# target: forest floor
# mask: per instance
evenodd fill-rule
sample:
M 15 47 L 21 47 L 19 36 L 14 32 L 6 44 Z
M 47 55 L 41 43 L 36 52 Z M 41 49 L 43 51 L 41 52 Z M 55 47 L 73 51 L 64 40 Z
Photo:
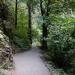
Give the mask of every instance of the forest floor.
M 53 75 L 51 74 L 50 73 L 47 67 L 46 66 L 46 65 L 42 59 L 39 57 L 42 55 L 40 51 L 41 50 L 37 48 L 33 48 L 30 50 L 26 51 L 22 53 L 18 53 L 14 55 L 15 68 L 15 72 L 12 72 L 14 73 L 10 75 Z

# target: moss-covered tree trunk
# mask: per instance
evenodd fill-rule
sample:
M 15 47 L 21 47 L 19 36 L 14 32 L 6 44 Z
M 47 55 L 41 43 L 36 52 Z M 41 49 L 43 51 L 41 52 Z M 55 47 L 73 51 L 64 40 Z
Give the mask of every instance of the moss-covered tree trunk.
M 16 0 L 15 5 L 15 29 L 17 26 L 17 0 Z
M 40 0 L 40 3 L 41 15 L 43 17 L 43 21 L 47 21 L 45 22 L 43 22 L 42 27 L 42 49 L 47 50 L 48 48 L 47 44 L 48 32 L 48 28 L 47 30 L 48 26 L 48 23 L 49 25 L 48 19 L 50 11 L 49 7 L 50 5 L 50 0 L 47 0 L 46 7 L 44 9 L 43 4 L 43 0 Z
M 27 4 L 28 8 L 28 35 L 30 46 L 31 48 L 32 42 L 32 21 L 31 8 L 31 4 Z

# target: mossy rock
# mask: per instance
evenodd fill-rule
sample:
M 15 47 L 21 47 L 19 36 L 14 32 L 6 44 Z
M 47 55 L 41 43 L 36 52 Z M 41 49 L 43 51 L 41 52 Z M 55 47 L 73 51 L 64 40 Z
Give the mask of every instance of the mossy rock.
M 11 47 L 9 43 L 9 38 L 5 35 L 4 34 L 0 29 L 0 68 L 5 69 L 9 69 L 11 66 L 12 68 L 11 63 L 13 65 L 13 62 L 12 51 Z
M 2 33 L 4 32 L 0 31 L 0 48 L 7 47 L 9 47 L 9 40 L 7 36 Z

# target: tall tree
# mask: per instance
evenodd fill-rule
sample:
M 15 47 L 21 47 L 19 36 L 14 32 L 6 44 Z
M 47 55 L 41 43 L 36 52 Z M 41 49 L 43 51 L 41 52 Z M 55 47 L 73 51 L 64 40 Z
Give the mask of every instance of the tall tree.
M 8 18 L 9 13 L 8 8 L 8 7 L 4 2 L 4 0 L 0 0 L 0 18 L 2 25 L 3 32 L 6 34 L 6 28 L 4 23 Z
M 28 9 L 28 36 L 30 44 L 31 46 L 32 44 L 32 20 L 31 22 L 32 17 L 31 12 L 32 8 L 31 10 L 31 3 L 27 3 Z
M 47 44 L 48 32 L 47 28 L 48 24 L 48 21 L 45 20 L 48 19 L 50 11 L 49 13 L 49 10 L 50 0 L 48 0 L 46 6 L 45 5 L 46 8 L 43 7 L 43 0 L 40 0 L 40 3 L 41 15 L 43 17 L 43 21 L 47 21 L 45 22 L 43 22 L 42 27 L 42 39 L 43 37 L 42 42 L 42 48 L 44 49 L 48 49 Z
M 15 5 L 15 29 L 17 26 L 17 2 L 19 1 L 16 0 Z
M 27 0 L 28 13 L 28 39 L 29 37 L 30 47 L 32 44 L 32 7 L 34 6 L 35 0 Z

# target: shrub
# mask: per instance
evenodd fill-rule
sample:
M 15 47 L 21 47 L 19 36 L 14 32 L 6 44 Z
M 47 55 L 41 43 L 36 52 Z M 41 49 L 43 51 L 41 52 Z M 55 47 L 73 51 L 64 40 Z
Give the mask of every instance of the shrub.
M 50 42 L 48 42 L 49 52 L 47 52 L 47 54 L 49 58 L 49 61 L 50 59 L 53 63 L 54 61 L 54 64 L 60 68 L 62 68 L 66 71 L 68 71 L 68 69 L 71 70 L 72 73 L 74 70 L 74 64 L 73 60 L 75 59 L 75 39 L 71 37 L 71 33 L 70 32 L 60 31 L 57 33 L 56 32 L 51 35 L 50 36 L 48 41 Z
M 13 39 L 14 43 L 15 44 L 20 48 L 29 48 L 29 42 L 27 38 L 20 38 L 19 36 L 15 35 Z

